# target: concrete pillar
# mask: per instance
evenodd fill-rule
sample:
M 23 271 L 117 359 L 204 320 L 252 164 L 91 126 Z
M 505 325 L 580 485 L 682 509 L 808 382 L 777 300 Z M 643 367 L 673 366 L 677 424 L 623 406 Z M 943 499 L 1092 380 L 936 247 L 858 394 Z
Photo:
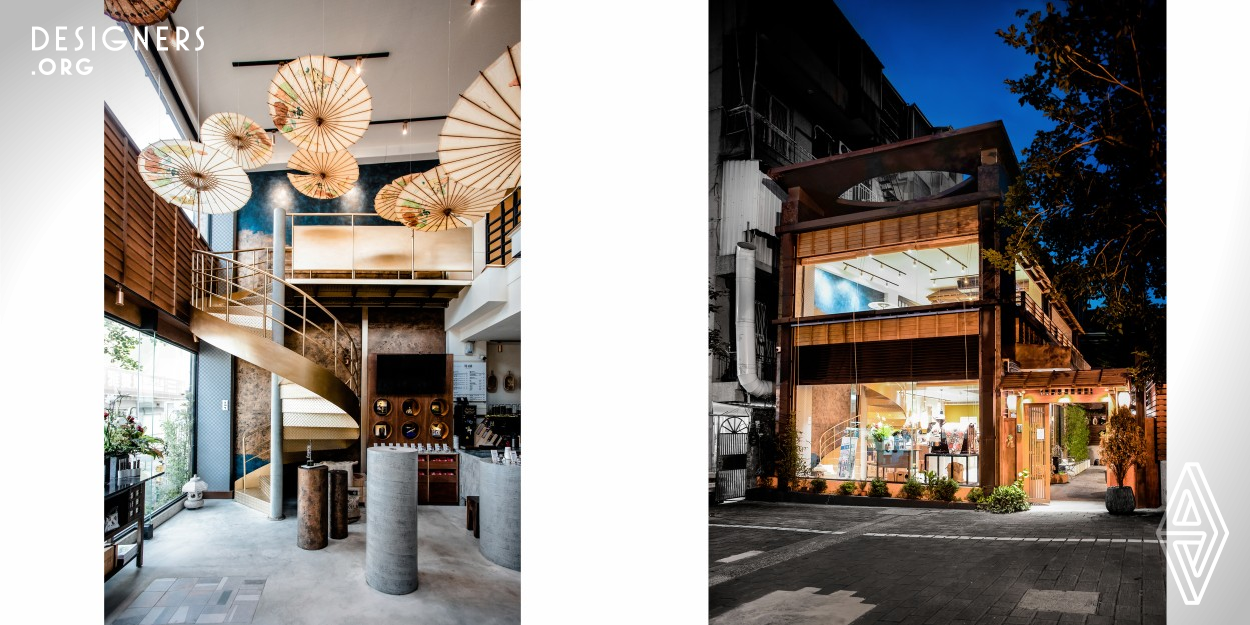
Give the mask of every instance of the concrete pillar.
M 271 486 L 270 519 L 279 520 L 283 518 L 283 443 L 282 402 L 280 394 L 281 377 L 276 374 L 271 374 L 271 411 L 270 464 Z M 285 211 L 275 205 L 273 217 L 273 264 L 271 272 L 280 279 L 284 276 L 286 231 L 285 224 Z M 271 305 L 271 328 L 273 341 L 284 346 L 284 311 L 281 305 Z M 285 291 L 282 282 L 274 281 L 271 288 L 271 299 L 280 304 L 285 301 Z
M 327 467 L 320 465 L 310 467 L 301 465 L 298 470 L 298 490 L 297 515 L 298 521 L 297 544 L 301 549 L 314 550 L 325 548 L 328 542 L 326 518 L 327 514 Z
M 519 571 L 521 566 L 521 529 L 520 496 L 521 466 L 482 462 L 479 467 L 480 474 L 479 495 L 479 527 L 480 531 L 479 550 L 488 560 L 510 569 Z
M 367 449 L 368 477 L 368 497 L 366 527 L 365 579 L 369 586 L 381 592 L 396 595 L 411 593 L 418 588 L 418 551 L 417 484 L 415 479 L 418 455 L 415 448 L 395 447 L 371 447 Z
M 334 539 L 345 539 L 348 535 L 348 495 L 347 490 L 348 472 L 343 470 L 330 470 L 329 475 L 330 523 L 330 537 Z

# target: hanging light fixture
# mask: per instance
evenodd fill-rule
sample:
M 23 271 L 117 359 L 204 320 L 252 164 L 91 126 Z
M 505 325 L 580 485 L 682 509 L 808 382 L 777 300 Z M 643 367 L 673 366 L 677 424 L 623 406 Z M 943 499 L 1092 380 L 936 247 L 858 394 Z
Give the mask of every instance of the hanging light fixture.
M 408 132 L 408 123 L 406 120 L 402 125 L 402 134 L 407 136 Z
M 362 56 L 356 56 L 354 68 L 356 75 L 360 75 L 362 71 L 362 67 L 364 61 Z
M 120 306 L 124 305 L 124 293 L 120 282 L 117 286 L 116 299 L 115 301 L 116 305 Z

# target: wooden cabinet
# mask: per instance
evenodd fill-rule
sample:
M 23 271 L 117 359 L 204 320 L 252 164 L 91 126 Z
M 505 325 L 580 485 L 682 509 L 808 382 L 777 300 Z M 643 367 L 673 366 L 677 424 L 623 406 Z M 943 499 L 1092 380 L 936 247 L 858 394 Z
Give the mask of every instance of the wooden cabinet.
M 157 474 L 138 480 L 133 483 L 106 485 L 104 498 L 105 530 L 104 535 L 106 559 L 113 558 L 112 566 L 105 564 L 105 582 L 123 568 L 132 560 L 136 560 L 136 566 L 141 567 L 143 563 L 143 528 L 145 503 L 145 485 L 147 481 L 162 474 Z M 115 541 L 132 529 L 137 533 L 135 545 L 118 545 Z
M 458 505 L 459 457 L 457 453 L 423 453 L 418 456 L 418 505 Z

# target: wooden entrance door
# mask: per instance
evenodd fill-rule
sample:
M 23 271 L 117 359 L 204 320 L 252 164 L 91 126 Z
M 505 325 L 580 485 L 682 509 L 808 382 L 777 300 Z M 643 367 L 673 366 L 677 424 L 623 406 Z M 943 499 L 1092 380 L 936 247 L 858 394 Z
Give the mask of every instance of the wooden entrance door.
M 1051 466 L 1050 449 L 1050 434 L 1048 408 L 1048 404 L 1028 404 L 1024 436 L 1027 441 L 1029 478 L 1025 480 L 1024 488 L 1032 503 L 1049 503 L 1050 499 L 1049 491 Z

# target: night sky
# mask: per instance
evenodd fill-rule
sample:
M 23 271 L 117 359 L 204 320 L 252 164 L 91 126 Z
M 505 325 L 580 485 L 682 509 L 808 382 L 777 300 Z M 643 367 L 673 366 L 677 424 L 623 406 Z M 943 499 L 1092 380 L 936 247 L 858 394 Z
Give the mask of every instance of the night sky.
M 1054 125 L 1033 108 L 1021 106 L 1002 81 L 1008 78 L 1018 78 L 1032 71 L 1033 59 L 1023 51 L 1010 48 L 994 32 L 1024 21 L 1013 15 L 1018 8 L 1043 9 L 1046 3 L 1026 0 L 963 0 L 947 2 L 934 2 L 927 0 L 893 0 L 887 3 L 862 0 L 841 0 L 836 3 L 884 65 L 884 73 L 907 103 L 916 103 L 933 125 L 959 128 L 1000 119 L 1004 122 L 1016 153 L 1028 146 L 1037 130 L 1050 128 Z

